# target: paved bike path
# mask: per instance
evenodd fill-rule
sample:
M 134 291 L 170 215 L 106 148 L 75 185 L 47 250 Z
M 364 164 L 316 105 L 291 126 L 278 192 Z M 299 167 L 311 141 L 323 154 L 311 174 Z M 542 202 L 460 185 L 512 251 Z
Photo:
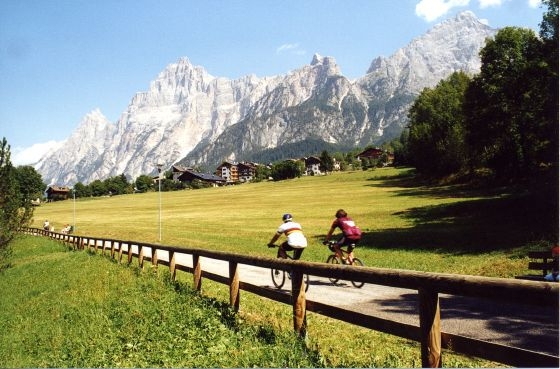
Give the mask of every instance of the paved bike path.
M 510 305 L 485 299 L 471 298 L 441 294 L 440 299 L 441 329 L 446 332 L 465 336 L 481 340 L 552 354 L 558 356 L 559 352 L 559 322 L 558 311 L 552 308 L 526 305 Z M 378 285 L 366 284 L 361 288 L 355 288 L 349 281 L 339 281 L 335 286 L 326 278 L 310 276 L 310 286 L 306 294 L 307 299 L 378 317 L 419 326 L 418 307 L 418 296 L 416 290 L 397 288 Z M 275 288 L 271 279 L 270 269 L 239 264 L 239 277 L 241 281 L 264 287 Z M 202 270 L 227 277 L 229 272 L 228 262 L 202 257 L 200 261 Z M 176 264 L 192 267 L 192 256 L 179 253 L 176 258 Z M 288 279 L 282 289 L 291 290 L 291 285 Z M 167 256 L 158 254 L 160 260 L 168 260 Z

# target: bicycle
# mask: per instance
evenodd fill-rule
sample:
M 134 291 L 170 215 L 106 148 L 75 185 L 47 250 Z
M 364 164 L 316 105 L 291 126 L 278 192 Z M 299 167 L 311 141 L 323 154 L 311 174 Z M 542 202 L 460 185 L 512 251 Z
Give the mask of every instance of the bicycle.
M 328 249 L 334 253 L 327 257 L 326 263 L 333 264 L 337 264 L 350 265 L 358 267 L 364 266 L 364 263 L 358 258 L 354 257 L 352 263 L 350 264 L 347 263 L 347 260 L 337 256 L 335 252 L 334 246 L 338 241 L 331 240 L 327 243 Z M 357 245 L 353 243 L 349 245 L 347 250 L 341 249 L 342 253 L 348 255 Z M 364 282 L 355 281 L 351 281 L 355 288 L 360 288 L 364 286 Z M 340 280 L 337 278 L 329 278 L 331 283 L 335 284 Z
M 281 289 L 286 281 L 286 277 L 291 280 L 291 272 L 287 272 L 281 269 L 273 268 L 272 267 L 271 272 L 272 282 L 277 289 Z M 307 292 L 309 285 L 309 275 L 304 273 L 303 277 L 305 286 L 305 291 Z M 287 259 L 294 260 L 292 256 L 291 256 L 286 252 Z M 279 247 L 280 246 L 274 245 L 268 245 L 269 248 Z

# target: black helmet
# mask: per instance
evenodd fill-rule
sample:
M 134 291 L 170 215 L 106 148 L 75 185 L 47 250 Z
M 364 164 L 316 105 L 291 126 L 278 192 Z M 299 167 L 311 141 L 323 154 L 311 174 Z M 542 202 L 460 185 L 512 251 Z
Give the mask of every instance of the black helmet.
M 282 220 L 285 222 L 293 220 L 292 219 L 292 215 L 288 213 L 287 213 L 282 216 Z

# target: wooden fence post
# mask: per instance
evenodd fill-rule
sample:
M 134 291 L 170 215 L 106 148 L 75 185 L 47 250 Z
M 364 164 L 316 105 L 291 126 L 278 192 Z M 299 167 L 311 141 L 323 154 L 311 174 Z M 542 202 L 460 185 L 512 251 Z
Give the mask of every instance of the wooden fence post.
M 128 243 L 128 264 L 130 265 L 132 262 L 133 255 L 133 251 L 132 251 L 133 249 L 131 243 Z
M 158 255 L 157 257 L 158 252 L 157 252 L 158 250 L 152 246 L 151 249 L 152 256 L 151 261 L 152 259 L 152 267 L 153 269 L 157 269 L 158 265 Z
M 305 338 L 307 334 L 306 309 L 306 304 L 305 289 L 303 277 L 303 273 L 299 271 L 292 271 L 292 293 L 293 315 L 294 330 L 300 337 Z
M 197 291 L 201 291 L 202 277 L 202 273 L 200 261 L 200 256 L 195 254 L 192 255 L 193 261 L 193 279 L 194 287 Z
M 175 281 L 176 275 L 176 265 L 175 252 L 173 251 L 169 251 L 169 268 L 172 281 Z
M 118 258 L 118 262 L 119 264 L 122 263 L 123 246 L 123 244 L 120 240 L 119 242 Z
M 438 368 L 442 368 L 441 350 L 440 311 L 438 293 L 421 287 L 419 290 L 419 305 L 421 354 L 422 367 Z
M 143 245 L 138 245 L 138 260 L 139 266 L 142 270 L 143 269 L 144 259 L 144 249 Z
M 233 307 L 235 312 L 239 312 L 240 300 L 239 282 L 238 263 L 236 262 L 230 261 L 229 264 L 230 294 L 230 306 Z
M 114 259 L 115 257 L 115 241 L 113 240 L 111 240 L 111 248 L 110 255 L 111 259 Z

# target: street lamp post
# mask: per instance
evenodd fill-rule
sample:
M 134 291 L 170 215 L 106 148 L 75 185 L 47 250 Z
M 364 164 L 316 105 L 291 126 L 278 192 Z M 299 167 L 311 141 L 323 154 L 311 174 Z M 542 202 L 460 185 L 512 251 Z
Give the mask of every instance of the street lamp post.
M 164 165 L 159 163 L 155 166 L 157 166 L 158 174 L 158 183 L 159 203 L 159 242 L 161 242 L 162 238 L 162 216 L 161 218 L 162 212 L 161 191 L 161 170 L 163 166 Z
M 76 229 L 76 201 L 75 188 L 72 188 L 73 196 L 73 223 L 72 230 L 75 231 Z

